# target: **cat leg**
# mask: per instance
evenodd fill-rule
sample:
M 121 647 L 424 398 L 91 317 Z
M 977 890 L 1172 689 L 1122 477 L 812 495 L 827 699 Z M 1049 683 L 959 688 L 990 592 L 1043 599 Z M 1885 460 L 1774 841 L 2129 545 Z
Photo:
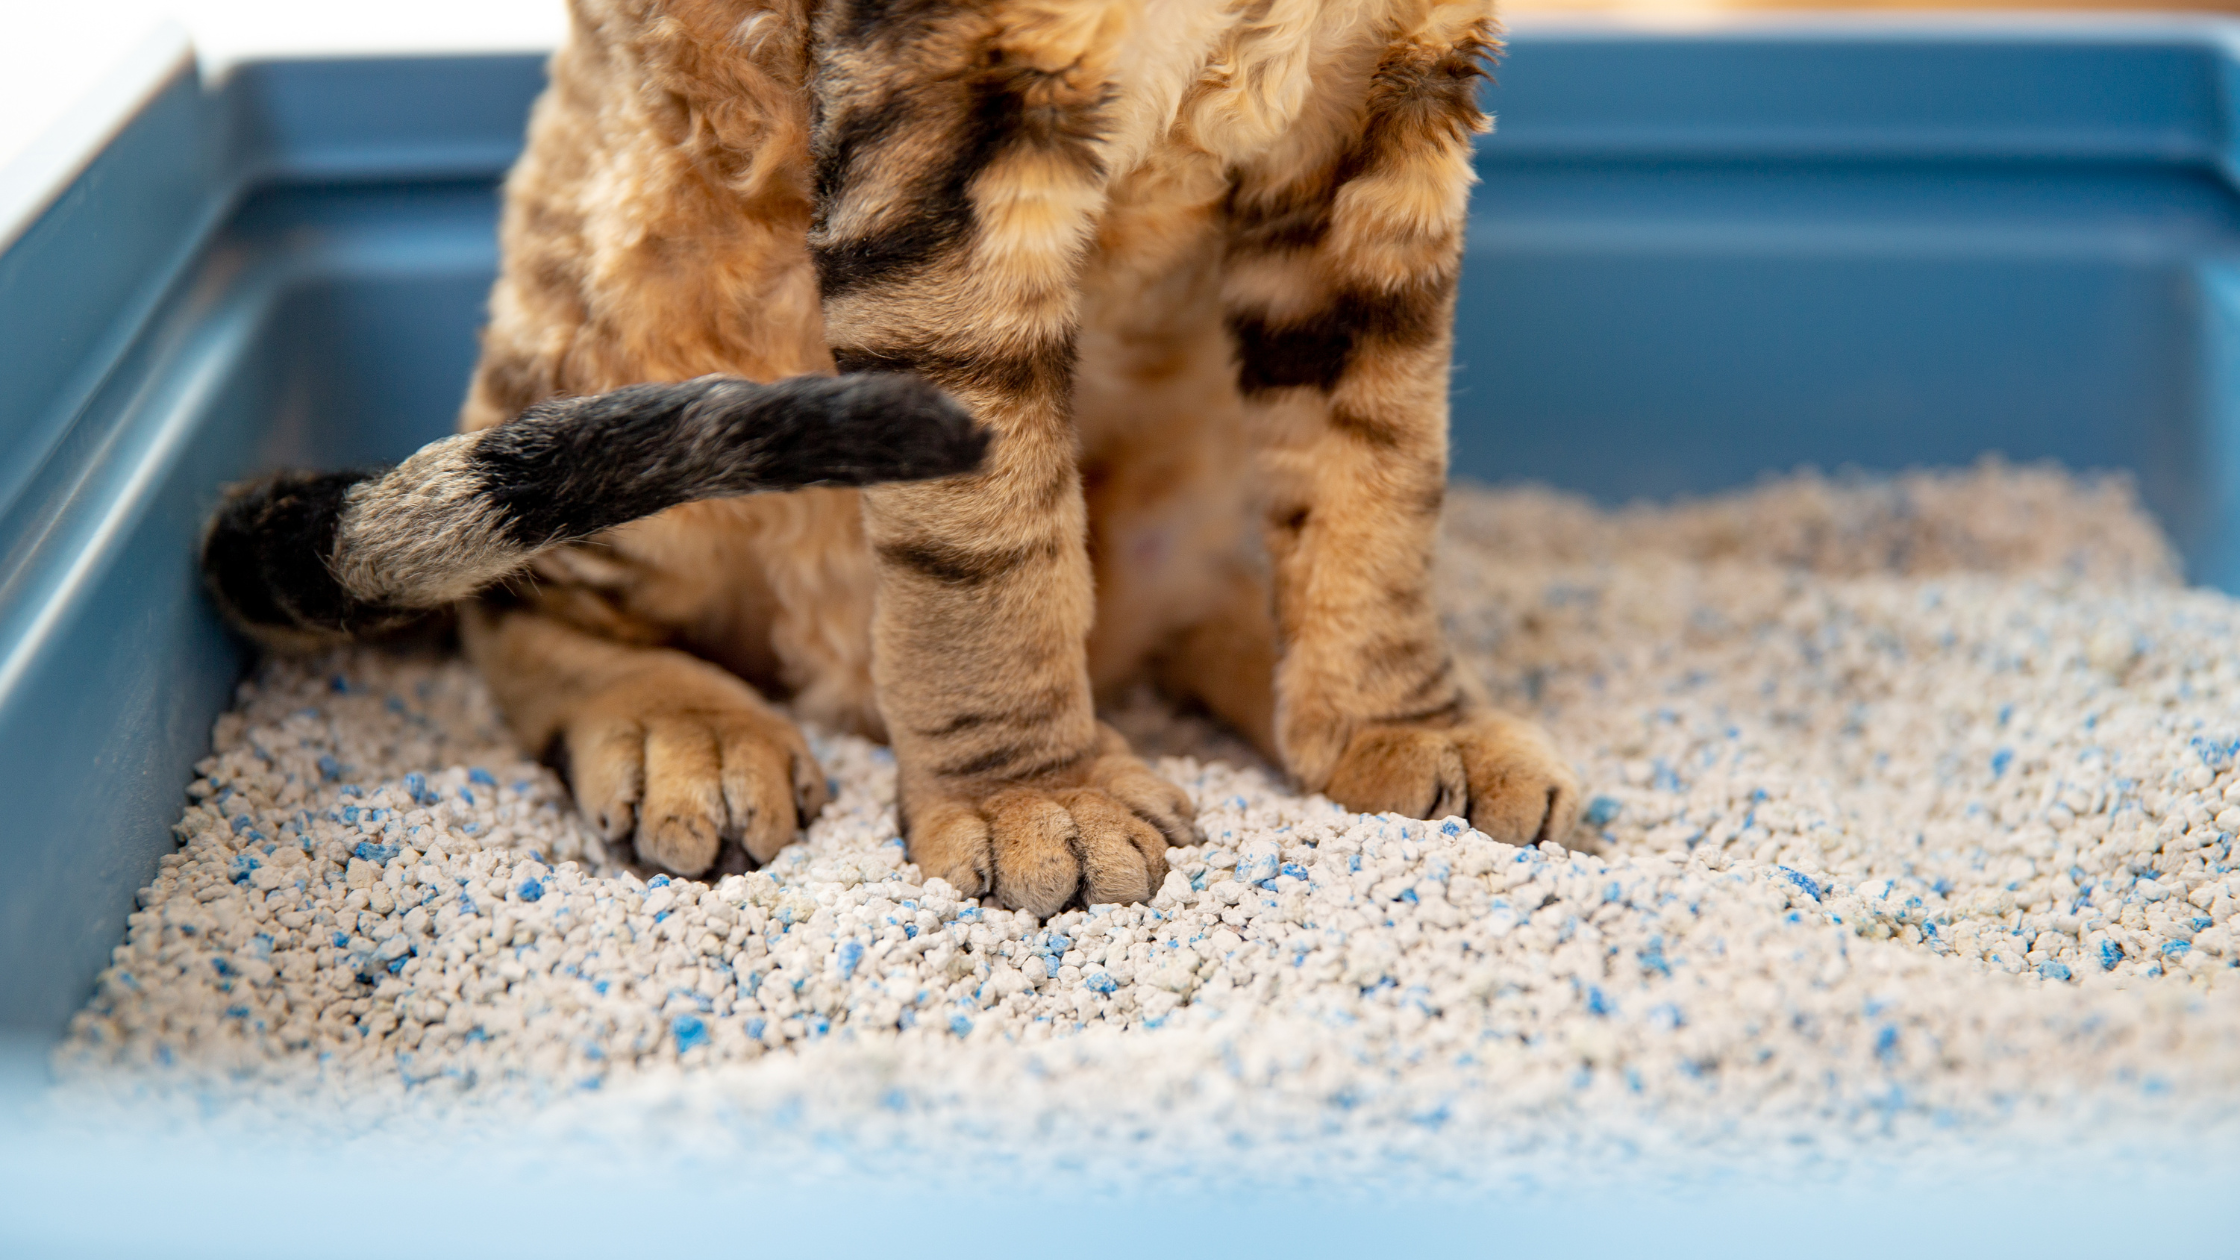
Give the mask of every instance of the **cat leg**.
M 810 241 L 822 281 L 826 335 L 841 370 L 915 370 L 944 387 L 997 435 L 985 466 L 974 475 L 865 492 L 865 525 L 878 567 L 872 674 L 898 763 L 900 805 L 911 855 L 926 875 L 1043 917 L 1070 903 L 1145 900 L 1166 878 L 1165 848 L 1192 839 L 1189 799 L 1147 769 L 1094 715 L 1085 649 L 1094 607 L 1071 411 L 1079 274 L 1105 194 L 1104 138 L 1117 5 L 1008 3 L 886 7 L 842 0 L 820 13 L 816 75 L 818 216 Z
M 1228 323 L 1238 349 L 1238 379 L 1268 496 L 1265 535 L 1273 564 L 1277 636 L 1276 739 L 1301 785 L 1361 811 L 1396 811 L 1425 819 L 1464 814 L 1478 829 L 1513 844 L 1563 838 L 1577 816 L 1579 788 L 1571 771 L 1536 725 L 1490 709 L 1445 640 L 1429 589 L 1447 462 L 1447 389 L 1453 304 L 1470 179 L 1471 134 L 1483 126 L 1474 96 L 1490 38 L 1479 4 L 1432 4 L 1419 27 L 1399 33 L 1367 76 L 1358 121 L 1242 172 L 1231 204 L 1224 284 Z
M 531 609 L 494 599 L 466 606 L 461 625 L 465 653 L 487 679 L 512 730 L 527 749 L 539 750 L 568 781 L 579 808 L 610 843 L 632 842 L 638 861 L 686 876 L 701 876 L 718 867 L 725 844 L 736 844 L 758 863 L 768 861 L 820 812 L 829 798 L 824 775 L 795 726 L 736 675 L 687 653 L 594 633 Z

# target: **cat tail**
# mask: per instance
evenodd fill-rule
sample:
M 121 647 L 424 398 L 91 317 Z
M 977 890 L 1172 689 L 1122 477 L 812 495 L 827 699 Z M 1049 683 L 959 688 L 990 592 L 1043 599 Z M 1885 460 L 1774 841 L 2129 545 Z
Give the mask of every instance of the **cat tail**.
M 231 619 L 274 646 L 305 647 L 399 628 L 507 578 L 542 550 L 580 540 L 688 501 L 826 484 L 853 486 L 951 476 L 978 469 L 992 438 L 962 407 L 921 378 L 896 373 L 798 377 L 771 384 L 714 376 L 539 403 L 508 422 L 431 443 L 391 470 L 353 473 L 280 473 L 229 489 L 205 532 L 200 559 L 207 584 Z

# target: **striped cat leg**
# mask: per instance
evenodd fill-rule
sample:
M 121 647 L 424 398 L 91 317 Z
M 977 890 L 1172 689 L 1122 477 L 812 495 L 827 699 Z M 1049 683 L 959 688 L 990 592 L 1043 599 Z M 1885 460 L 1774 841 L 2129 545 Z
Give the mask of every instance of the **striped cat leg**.
M 1473 97 L 1489 39 L 1471 4 L 1433 5 L 1424 26 L 1394 39 L 1370 77 L 1358 127 L 1328 138 L 1321 160 L 1243 172 L 1231 203 L 1224 295 L 1250 424 L 1261 446 L 1280 658 L 1276 679 L 1277 737 L 1288 767 L 1303 784 L 1355 809 L 1436 818 L 1457 813 L 1496 838 L 1517 843 L 1563 838 L 1576 817 L 1578 789 L 1572 773 L 1535 725 L 1489 710 L 1446 642 L 1429 589 L 1447 461 L 1447 387 L 1453 303 L 1470 173 L 1470 135 L 1483 125 Z
M 898 758 L 900 804 L 913 860 L 963 891 L 1047 917 L 1068 903 L 1147 899 L 1165 878 L 1165 847 L 1190 839 L 1188 799 L 1143 766 L 1094 716 L 1084 648 L 1093 608 L 1071 413 L 1078 275 L 1105 195 L 1104 141 L 1113 33 L 1101 24 L 1115 5 L 1031 3 L 886 5 L 842 0 L 821 12 L 818 31 L 816 169 L 819 203 L 810 243 L 823 285 L 827 337 L 841 370 L 894 369 L 921 372 L 964 404 L 996 437 L 981 473 L 865 493 L 866 530 L 879 564 L 873 664 L 879 704 Z

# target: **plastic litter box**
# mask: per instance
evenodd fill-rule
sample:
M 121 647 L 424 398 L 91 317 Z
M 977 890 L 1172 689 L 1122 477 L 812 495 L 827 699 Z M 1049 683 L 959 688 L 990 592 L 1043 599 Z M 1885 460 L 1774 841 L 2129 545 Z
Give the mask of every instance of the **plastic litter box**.
M 1500 129 L 1484 141 L 1456 334 L 1455 472 L 1486 480 L 1538 479 L 1610 499 L 1717 490 L 1803 463 L 1882 469 L 1967 462 L 1985 452 L 2132 471 L 2200 582 L 2240 590 L 2240 33 L 2216 21 L 1757 25 L 1686 34 L 1549 27 L 1517 34 L 1489 97 Z M 539 58 L 507 56 L 250 63 L 211 87 L 183 63 L 0 256 L 0 794 L 0 1031 L 33 1048 L 50 1042 L 85 995 L 160 853 L 209 729 L 248 661 L 201 597 L 191 557 L 197 526 L 221 484 L 266 466 L 392 459 L 447 431 L 468 376 L 495 258 L 496 191 L 542 77 Z

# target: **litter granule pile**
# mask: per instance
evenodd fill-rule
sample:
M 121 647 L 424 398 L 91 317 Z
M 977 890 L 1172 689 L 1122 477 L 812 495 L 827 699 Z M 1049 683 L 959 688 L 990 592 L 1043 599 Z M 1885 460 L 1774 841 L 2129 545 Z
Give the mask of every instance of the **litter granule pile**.
M 972 902 L 916 872 L 896 836 L 890 754 L 852 737 L 813 740 L 838 796 L 808 835 L 764 870 L 710 884 L 636 876 L 611 864 L 550 776 L 509 744 L 479 680 L 460 662 L 357 652 L 265 664 L 222 720 L 168 856 L 57 1060 L 66 1100 L 342 1133 L 466 1126 L 773 1159 L 972 1159 L 1170 1172 L 1208 1162 L 1297 1179 L 1388 1173 L 1461 1185 L 1566 1176 L 1620 1154 L 1680 1167 L 1708 1153 L 1795 1163 L 2162 1126 L 2207 1140 L 2240 1115 L 2240 997 L 2232 845 L 2240 824 L 2240 603 L 2177 584 L 2168 550 L 2123 483 L 1996 466 L 1849 484 L 1805 475 L 1708 502 L 1608 512 L 1545 490 L 1457 492 L 1442 577 L 1450 629 L 1506 705 L 1536 714 L 1580 765 L 1590 802 L 1572 849 L 1499 845 L 1461 823 L 1358 815 L 1299 794 L 1200 724 L 1141 706 L 1120 716 L 1140 743 L 1194 752 L 1159 762 L 1198 802 L 1201 833 L 1150 905 L 1087 907 L 1042 922 Z

